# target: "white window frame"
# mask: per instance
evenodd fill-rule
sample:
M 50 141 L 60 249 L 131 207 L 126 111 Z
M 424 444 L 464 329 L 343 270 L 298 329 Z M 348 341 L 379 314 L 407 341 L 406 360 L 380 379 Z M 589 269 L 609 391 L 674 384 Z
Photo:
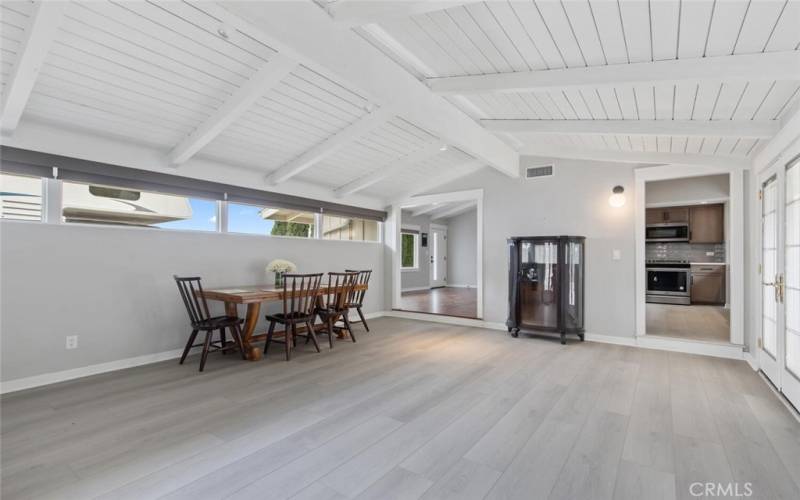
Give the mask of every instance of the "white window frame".
M 411 232 L 407 230 L 401 230 L 400 236 L 401 240 L 400 249 L 401 256 L 400 260 L 401 264 L 401 272 L 416 272 L 420 270 L 419 263 L 419 256 L 420 236 L 420 232 Z M 414 241 L 413 252 L 414 256 L 413 261 L 414 266 L 410 267 L 402 267 L 402 237 L 407 234 L 412 236 Z

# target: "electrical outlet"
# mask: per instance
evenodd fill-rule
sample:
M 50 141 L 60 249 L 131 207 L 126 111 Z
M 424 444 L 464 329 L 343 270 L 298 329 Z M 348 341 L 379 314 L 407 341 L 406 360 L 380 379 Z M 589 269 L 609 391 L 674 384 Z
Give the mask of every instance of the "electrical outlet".
M 71 336 L 67 336 L 66 339 L 66 349 L 76 349 L 78 346 L 78 337 L 77 335 L 73 335 Z

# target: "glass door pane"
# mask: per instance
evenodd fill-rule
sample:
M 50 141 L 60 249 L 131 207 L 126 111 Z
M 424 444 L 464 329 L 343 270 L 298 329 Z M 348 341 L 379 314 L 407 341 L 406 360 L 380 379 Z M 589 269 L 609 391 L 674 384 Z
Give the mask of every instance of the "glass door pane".
M 527 325 L 538 327 L 558 327 L 558 303 L 559 302 L 557 277 L 558 253 L 558 241 L 540 242 L 523 241 L 521 247 L 520 310 L 521 322 Z

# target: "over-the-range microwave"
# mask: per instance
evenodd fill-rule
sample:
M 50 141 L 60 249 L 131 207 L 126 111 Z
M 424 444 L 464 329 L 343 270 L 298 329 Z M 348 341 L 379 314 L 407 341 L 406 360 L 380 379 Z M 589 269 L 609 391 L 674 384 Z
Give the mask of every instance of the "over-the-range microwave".
M 646 227 L 646 242 L 689 242 L 689 226 L 685 223 L 659 223 L 657 224 L 648 224 Z

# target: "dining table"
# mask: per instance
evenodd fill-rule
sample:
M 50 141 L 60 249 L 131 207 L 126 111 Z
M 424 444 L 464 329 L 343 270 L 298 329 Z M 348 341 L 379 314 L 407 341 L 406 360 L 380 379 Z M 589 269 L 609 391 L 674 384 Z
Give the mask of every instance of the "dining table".
M 284 288 L 271 285 L 251 285 L 204 289 L 195 293 L 209 301 L 218 301 L 224 303 L 226 316 L 239 318 L 238 305 L 242 304 L 246 306 L 242 335 L 242 339 L 245 355 L 248 360 L 255 361 L 260 360 L 263 354 L 262 349 L 252 344 L 266 339 L 266 333 L 258 334 L 254 333 L 258 322 L 262 304 L 272 302 L 283 302 L 285 293 L 290 294 L 291 290 L 284 292 Z M 323 307 L 323 297 L 330 292 L 327 284 L 321 284 L 317 296 L 318 305 Z M 359 283 L 354 287 L 354 291 L 368 290 L 368 285 Z

